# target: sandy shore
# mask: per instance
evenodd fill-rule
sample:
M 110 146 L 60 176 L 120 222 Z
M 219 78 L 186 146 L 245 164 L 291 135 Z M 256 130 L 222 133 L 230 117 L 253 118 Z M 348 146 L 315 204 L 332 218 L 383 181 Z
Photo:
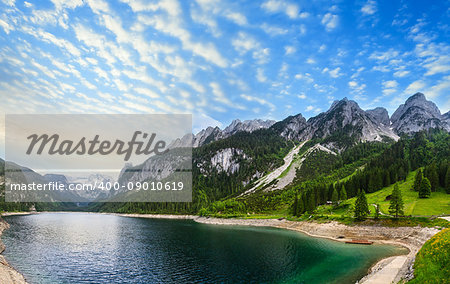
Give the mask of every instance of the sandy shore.
M 0 256 L 0 283 L 5 284 L 18 284 L 27 283 L 24 277 L 11 266 L 7 263 L 6 259 L 1 255 Z M 1 238 L 2 233 L 5 229 L 9 228 L 9 224 L 5 221 L 2 219 L 0 219 L 0 236 Z M 0 238 L 0 254 L 5 250 L 5 247 L 3 243 Z M 24 214 L 19 214 L 22 215 L 26 215 Z
M 149 218 L 186 219 L 191 219 L 200 223 L 218 225 L 235 225 L 254 226 L 273 227 L 297 231 L 308 235 L 314 237 L 326 238 L 331 240 L 343 242 L 353 239 L 366 239 L 379 244 L 390 244 L 405 247 L 410 252 L 406 255 L 395 256 L 383 259 L 376 263 L 358 283 L 373 284 L 396 283 L 410 275 L 415 256 L 425 242 L 440 230 L 433 228 L 411 227 L 399 227 L 349 226 L 335 222 L 322 223 L 308 222 L 297 222 L 285 220 L 271 219 L 233 219 L 211 218 L 201 217 L 189 215 L 164 215 L 142 214 L 114 214 L 118 216 Z

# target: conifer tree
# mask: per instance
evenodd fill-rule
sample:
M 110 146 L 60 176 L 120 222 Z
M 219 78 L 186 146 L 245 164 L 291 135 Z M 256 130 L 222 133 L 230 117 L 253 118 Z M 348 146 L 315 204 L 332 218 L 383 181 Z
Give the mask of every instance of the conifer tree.
M 419 198 L 428 198 L 430 196 L 431 192 L 431 185 L 429 179 L 425 177 L 422 181 L 419 192 Z
M 294 200 L 294 202 L 292 207 L 292 211 L 293 215 L 292 213 L 293 216 L 297 216 L 298 210 L 298 196 L 296 193 Z
M 401 192 L 399 189 L 398 184 L 395 184 L 394 187 L 391 197 L 389 209 L 390 214 L 392 214 L 396 217 L 394 218 L 398 218 L 399 215 L 403 215 L 404 213 L 403 209 L 404 207 Z
M 431 191 L 436 191 L 439 185 L 439 177 L 437 171 L 436 165 L 434 162 L 429 168 L 428 175 L 429 176 L 427 176 L 430 182 L 431 186 Z
M 445 177 L 445 189 L 447 194 L 450 194 L 450 166 L 448 167 L 447 168 L 447 169 Z
M 345 186 L 343 185 L 341 190 L 339 194 L 339 199 L 342 201 L 347 200 L 347 194 Z
M 334 188 L 332 195 L 332 201 L 333 205 L 337 205 L 339 198 L 338 193 L 336 188 Z
M 416 174 L 416 175 L 413 187 L 412 189 L 417 192 L 419 191 L 420 187 L 423 177 L 422 171 L 423 170 L 419 169 Z
M 374 218 L 377 220 L 379 219 L 380 213 L 380 206 L 379 204 L 375 204 L 375 214 Z
M 364 191 L 365 190 L 361 190 L 359 194 L 355 203 L 354 214 L 355 219 L 359 221 L 361 221 L 365 219 L 369 213 L 369 210 L 366 197 Z

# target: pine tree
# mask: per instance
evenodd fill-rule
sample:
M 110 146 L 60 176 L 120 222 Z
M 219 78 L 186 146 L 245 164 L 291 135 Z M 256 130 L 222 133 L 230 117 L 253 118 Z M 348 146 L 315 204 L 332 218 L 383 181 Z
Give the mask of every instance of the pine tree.
M 450 194 L 450 165 L 447 169 L 446 175 L 445 178 L 445 187 L 446 193 Z
M 337 190 L 335 187 L 332 194 L 332 203 L 335 205 L 337 205 L 339 199 Z
M 365 219 L 369 213 L 369 210 L 366 197 L 364 191 L 365 190 L 361 190 L 359 194 L 355 203 L 354 214 L 355 219 L 359 221 L 361 221 Z
M 298 200 L 297 207 L 296 215 L 294 216 L 299 216 L 303 214 L 305 211 L 304 200 L 303 193 Z
M 431 192 L 431 185 L 429 179 L 425 177 L 422 181 L 419 192 L 419 198 L 428 198 L 430 196 Z
M 343 185 L 341 190 L 339 194 L 339 199 L 342 201 L 347 200 L 347 194 L 345 186 Z
M 379 219 L 380 213 L 380 206 L 379 204 L 375 204 L 375 214 L 374 218 L 377 220 Z
M 430 180 L 431 187 L 431 191 L 436 191 L 439 185 L 439 177 L 437 171 L 436 164 L 434 163 L 430 166 L 428 179 Z
M 423 177 L 422 171 L 420 168 L 417 172 L 415 179 L 414 184 L 412 189 L 417 192 L 419 191 Z
M 296 193 L 294 201 L 292 208 L 292 212 L 293 214 L 291 215 L 296 216 L 297 216 L 298 210 L 298 196 Z
M 309 213 L 313 213 L 315 211 L 316 207 L 316 197 L 314 193 L 310 193 L 309 196 L 308 201 L 308 205 L 307 212 Z
M 404 206 L 402 198 L 401 192 L 399 189 L 398 184 L 395 184 L 394 187 L 391 197 L 389 209 L 390 214 L 394 214 L 395 218 L 398 218 L 399 215 L 403 215 L 404 213 L 403 208 Z

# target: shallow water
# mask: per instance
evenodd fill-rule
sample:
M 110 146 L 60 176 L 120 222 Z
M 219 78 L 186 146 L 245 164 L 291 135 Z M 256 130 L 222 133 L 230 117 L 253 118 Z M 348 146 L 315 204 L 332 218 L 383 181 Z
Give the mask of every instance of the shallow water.
M 34 215 L 5 217 L 12 227 L 3 233 L 2 238 L 6 246 L 5 256 L 12 266 L 21 272 L 30 283 L 353 283 L 366 274 L 369 267 L 381 258 L 398 254 L 405 253 L 406 249 L 385 245 L 351 245 L 329 240 L 310 237 L 300 233 L 281 229 L 239 226 L 225 226 L 200 224 L 190 220 L 175 220 L 132 218 L 101 214 L 79 213 L 44 213 Z

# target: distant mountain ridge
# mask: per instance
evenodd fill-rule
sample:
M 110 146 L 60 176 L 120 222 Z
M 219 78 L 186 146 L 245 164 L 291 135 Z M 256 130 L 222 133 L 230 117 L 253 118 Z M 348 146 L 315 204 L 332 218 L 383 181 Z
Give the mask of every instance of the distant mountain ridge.
M 382 107 L 378 107 L 368 110 L 362 110 L 356 102 L 346 98 L 334 101 L 329 110 L 307 120 L 300 113 L 277 122 L 270 120 L 265 121 L 260 119 L 241 121 L 237 119 L 223 130 L 218 127 L 211 127 L 201 130 L 198 134 L 184 137 L 179 141 L 178 146 L 185 145 L 192 138 L 192 146 L 197 147 L 226 138 L 240 131 L 251 132 L 260 129 L 272 129 L 287 140 L 293 140 L 302 141 L 315 138 L 325 138 L 337 133 L 353 136 L 358 141 L 381 141 L 385 137 L 397 140 L 399 135 L 412 133 L 433 128 L 439 128 L 450 132 L 450 112 L 441 115 L 440 110 L 433 102 L 426 100 L 425 95 L 421 93 L 417 93 L 407 99 L 390 117 L 386 109 Z

